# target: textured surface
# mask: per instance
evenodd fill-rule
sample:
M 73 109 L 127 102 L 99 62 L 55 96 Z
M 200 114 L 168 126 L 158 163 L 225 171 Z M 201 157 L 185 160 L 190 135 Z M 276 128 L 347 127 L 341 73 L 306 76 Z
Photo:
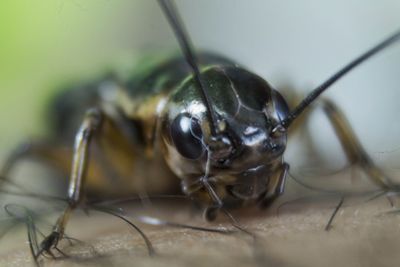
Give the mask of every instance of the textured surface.
M 149 46 L 162 50 L 178 47 L 157 6 L 153 1 L 102 1 L 94 0 L 56 1 L 52 0 L 32 1 L 15 1 L 3 1 L 0 9 L 2 41 L 0 72 L 2 116 L 1 149 L 5 152 L 13 147 L 12 143 L 42 131 L 46 121 L 29 115 L 43 110 L 53 84 L 58 86 L 61 80 L 76 78 L 88 79 L 109 66 L 117 56 L 131 67 L 132 55 L 125 57 L 124 52 L 141 51 Z M 222 52 L 256 71 L 278 88 L 294 87 L 305 93 L 350 59 L 397 28 L 400 20 L 398 13 L 400 1 L 362 1 L 363 9 L 358 1 L 298 1 L 289 6 L 286 1 L 228 1 L 177 1 L 196 46 Z M 308 202 L 286 207 L 278 218 L 273 208 L 266 213 L 259 213 L 254 217 L 244 214 L 236 217 L 247 227 L 264 238 L 261 255 L 289 265 L 302 266 L 398 266 L 399 220 L 396 216 L 375 216 L 389 208 L 385 200 L 343 208 L 334 222 L 335 227 L 327 234 L 323 228 L 338 199 L 319 203 L 321 199 L 313 199 Z M 100 262 L 114 261 L 116 266 L 137 266 L 194 265 L 205 266 L 214 263 L 222 266 L 257 265 L 244 236 L 225 236 L 164 227 L 144 227 L 159 255 L 152 259 L 147 258 L 142 240 L 119 221 L 106 216 L 86 218 L 78 213 L 68 227 L 69 234 L 91 244 L 102 254 L 115 255 L 111 258 L 104 257 Z M 399 45 L 350 75 L 329 92 L 329 97 L 341 105 L 364 145 L 378 157 L 385 156 L 381 151 L 394 151 L 399 145 L 398 102 L 399 96 L 398 81 Z M 31 266 L 25 230 L 22 226 L 17 232 L 10 233 L 0 240 L 0 266 Z M 314 146 L 328 149 L 326 133 L 317 125 L 312 126 L 323 139 Z M 172 206 L 167 209 L 183 216 L 183 221 L 198 222 L 187 218 L 189 212 L 178 206 Z M 72 266 L 73 261 L 46 261 L 46 266 Z M 63 250 L 79 256 L 88 248 L 77 247 Z M 98 265 L 99 261 L 95 256 L 93 259 L 77 265 Z M 372 106 L 376 108 L 366 116 L 366 108 Z M 291 192 L 287 192 L 285 199 L 296 198 Z M 388 153 L 395 162 L 394 167 L 398 167 L 397 157 Z M 251 19 L 236 19 L 245 16 Z
M 87 243 L 71 246 L 63 242 L 62 250 L 71 256 L 71 259 L 53 260 L 45 260 L 45 266 L 133 266 L 186 266 L 190 264 L 194 266 L 263 266 L 271 264 L 273 266 L 394 266 L 400 258 L 396 250 L 400 243 L 399 218 L 395 215 L 382 214 L 391 209 L 385 197 L 366 203 L 364 198 L 347 199 L 335 218 L 332 229 L 328 232 L 323 230 L 340 197 L 312 196 L 294 202 L 286 202 L 300 194 L 291 186 L 279 203 L 286 203 L 277 211 L 278 203 L 266 212 L 247 209 L 234 215 L 248 229 L 258 235 L 259 239 L 254 247 L 250 237 L 242 233 L 226 235 L 162 226 L 141 226 L 152 242 L 157 253 L 153 258 L 148 257 L 143 240 L 123 222 L 108 215 L 100 215 L 92 212 L 90 217 L 84 216 L 82 212 L 77 212 L 68 228 L 69 235 Z M 128 214 L 156 216 L 179 222 L 214 227 L 224 227 L 231 228 L 227 222 L 206 223 L 186 205 L 163 200 L 162 203 L 156 203 L 150 208 L 142 208 L 130 204 Z M 18 231 L 7 234 L 0 242 L 0 266 L 33 266 L 26 241 L 25 230 L 21 227 Z

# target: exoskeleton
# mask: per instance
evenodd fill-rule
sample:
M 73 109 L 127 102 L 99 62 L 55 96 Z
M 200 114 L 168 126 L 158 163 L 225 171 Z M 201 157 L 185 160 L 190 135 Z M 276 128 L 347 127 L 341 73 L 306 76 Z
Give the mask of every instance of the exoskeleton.
M 283 159 L 287 138 L 287 132 L 292 122 L 327 88 L 356 66 L 374 54 L 400 39 L 400 32 L 396 33 L 351 62 L 313 91 L 291 110 L 282 95 L 262 78 L 239 64 L 224 57 L 207 52 L 195 53 L 172 2 L 159 0 L 160 4 L 174 31 L 182 49 L 183 55 L 176 55 L 161 62 L 157 65 L 126 80 L 122 80 L 113 75 L 106 76 L 94 82 L 77 86 L 59 96 L 54 103 L 53 116 L 55 120 L 57 136 L 62 140 L 74 140 L 74 148 L 64 149 L 61 143 L 55 145 L 44 141 L 31 143 L 16 150 L 3 167 L 2 173 L 5 177 L 18 160 L 27 156 L 38 157 L 70 174 L 68 193 L 68 205 L 56 223 L 52 232 L 41 242 L 36 257 L 44 252 L 49 253 L 63 236 L 70 212 L 84 201 L 85 193 L 122 196 L 152 192 L 166 192 L 181 187 L 182 192 L 204 207 L 206 219 L 211 220 L 217 216 L 218 211 L 245 205 L 258 205 L 266 207 L 283 192 L 289 166 Z M 376 184 L 388 190 L 394 186 L 390 180 L 373 162 L 365 152 L 342 114 L 332 102 L 322 99 L 321 103 L 326 114 L 333 126 L 350 162 L 359 164 Z M 80 126 L 75 123 L 80 120 Z

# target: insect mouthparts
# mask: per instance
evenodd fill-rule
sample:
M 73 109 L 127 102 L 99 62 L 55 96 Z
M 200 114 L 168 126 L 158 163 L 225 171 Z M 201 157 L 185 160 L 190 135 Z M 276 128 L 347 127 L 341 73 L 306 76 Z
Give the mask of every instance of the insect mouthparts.
M 218 160 L 225 160 L 231 156 L 234 151 L 234 148 L 233 143 L 229 137 L 225 134 L 220 133 L 215 136 L 211 136 L 208 146 L 211 157 Z

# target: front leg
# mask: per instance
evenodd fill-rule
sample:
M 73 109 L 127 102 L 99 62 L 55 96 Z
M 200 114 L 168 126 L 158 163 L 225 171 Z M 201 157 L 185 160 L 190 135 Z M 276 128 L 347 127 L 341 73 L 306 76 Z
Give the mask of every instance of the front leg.
M 58 243 L 63 237 L 66 225 L 68 221 L 70 213 L 74 210 L 83 199 L 82 194 L 84 190 L 86 174 L 88 168 L 89 156 L 89 149 L 92 138 L 96 133 L 100 131 L 102 123 L 104 120 L 104 114 L 100 111 L 102 110 L 94 108 L 96 109 L 91 109 L 86 113 L 82 123 L 76 135 L 75 140 L 73 156 L 72 169 L 69 183 L 67 201 L 68 199 L 68 205 L 65 209 L 53 228 L 52 233 L 43 240 L 40 245 L 39 251 L 37 256 L 44 252 L 52 255 L 51 249 L 56 248 Z
M 260 207 L 264 209 L 269 207 L 277 197 L 279 197 L 284 191 L 286 180 L 289 170 L 289 164 L 285 163 L 283 163 L 279 168 L 276 175 L 271 179 L 268 185 L 268 189 L 266 193 L 265 193 L 260 201 Z

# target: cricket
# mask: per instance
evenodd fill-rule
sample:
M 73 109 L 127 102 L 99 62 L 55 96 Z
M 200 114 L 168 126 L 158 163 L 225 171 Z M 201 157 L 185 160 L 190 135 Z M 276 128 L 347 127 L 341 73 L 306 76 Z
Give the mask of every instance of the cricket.
M 62 240 L 75 241 L 66 234 L 71 216 L 77 209 L 93 209 L 119 218 L 135 229 L 144 239 L 151 256 L 154 252 L 150 238 L 126 217 L 117 211 L 93 204 L 92 199 L 151 198 L 151 195 L 179 193 L 201 210 L 204 220 L 211 223 L 223 217 L 229 221 L 234 230 L 253 237 L 253 233 L 240 223 L 240 219 L 232 215 L 231 211 L 248 207 L 257 207 L 261 210 L 266 210 L 284 193 L 290 170 L 290 163 L 284 159 L 289 130 L 297 130 L 301 125 L 296 123 L 315 111 L 323 112 L 332 127 L 349 163 L 358 166 L 382 195 L 399 192 L 399 185 L 379 167 L 365 150 L 344 114 L 334 102 L 324 96 L 325 91 L 330 90 L 331 86 L 370 59 L 400 43 L 400 29 L 394 29 L 391 35 L 385 36 L 369 49 L 357 55 L 294 104 L 290 102 L 266 80 L 228 56 L 206 51 L 198 50 L 173 0 L 158 0 L 157 3 L 174 34 L 180 50 L 156 64 L 132 74 L 129 79 L 122 79 L 115 73 L 111 73 L 85 84 L 79 84 L 60 93 L 54 100 L 51 107 L 54 129 L 60 143 L 48 142 L 44 139 L 21 144 L 12 151 L 0 165 L 1 186 L 10 185 L 28 191 L 22 186 L 14 183 L 11 174 L 22 160 L 33 158 L 53 167 L 68 177 L 68 190 L 64 200 L 65 207 L 59 214 L 50 232 L 39 233 L 28 210 L 9 203 L 1 203 L 8 215 L 26 223 L 29 247 L 34 263 L 38 266 L 53 259 L 68 257 L 59 245 Z M 343 202 L 343 198 L 334 211 L 326 228 L 328 229 Z M 215 228 L 200 228 L 196 230 L 224 232 Z M 317 102 L 322 108 L 312 109 Z M 160 220 L 154 224 L 169 224 Z M 191 227 L 182 224 L 177 227 Z

